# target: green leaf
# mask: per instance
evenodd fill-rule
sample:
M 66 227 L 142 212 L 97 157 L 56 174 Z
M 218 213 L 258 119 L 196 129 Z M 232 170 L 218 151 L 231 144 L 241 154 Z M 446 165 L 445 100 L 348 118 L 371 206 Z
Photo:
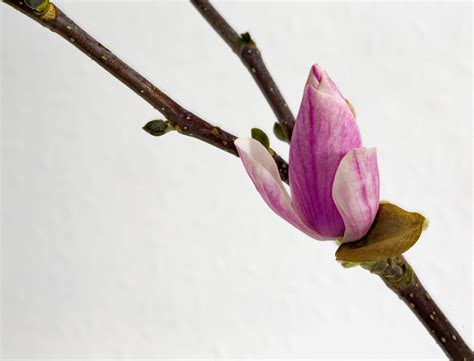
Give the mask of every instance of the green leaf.
M 381 203 L 377 214 L 373 224 L 368 233 L 362 239 L 358 241 L 341 244 L 336 252 L 336 259 L 340 261 L 353 262 L 373 262 L 392 257 L 398 256 L 404 253 L 416 243 L 420 236 L 423 229 L 426 228 L 427 222 L 426 218 L 418 213 L 405 211 L 399 207 L 389 203 Z
M 251 131 L 251 137 L 259 142 L 267 149 L 269 149 L 270 145 L 270 142 L 268 137 L 264 131 L 258 128 L 252 128 Z

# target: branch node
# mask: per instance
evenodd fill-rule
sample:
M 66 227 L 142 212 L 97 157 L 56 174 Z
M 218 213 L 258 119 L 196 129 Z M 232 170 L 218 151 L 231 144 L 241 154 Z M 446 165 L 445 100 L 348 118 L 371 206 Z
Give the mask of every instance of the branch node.
M 56 19 L 57 13 L 56 8 L 54 4 L 48 2 L 47 6 L 41 13 L 41 14 L 40 18 L 44 21 L 51 21 Z

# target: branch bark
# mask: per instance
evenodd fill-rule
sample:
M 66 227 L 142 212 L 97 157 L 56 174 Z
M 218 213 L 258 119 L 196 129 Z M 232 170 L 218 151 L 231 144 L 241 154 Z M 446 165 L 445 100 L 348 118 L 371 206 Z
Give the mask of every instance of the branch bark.
M 371 264 L 362 264 L 361 266 L 378 275 L 391 290 L 407 305 L 428 331 L 448 357 L 453 360 L 466 361 L 470 361 L 474 359 L 473 353 L 457 331 L 444 314 L 424 287 L 408 262 L 403 256 L 399 256 Z
M 216 126 L 211 124 L 184 108 L 119 58 L 66 16 L 58 7 L 50 2 L 46 9 L 40 13 L 30 9 L 22 0 L 4 0 L 4 2 L 61 36 L 70 43 L 88 56 L 111 74 L 122 82 L 166 117 L 166 118 L 179 133 L 196 138 L 234 155 L 238 156 L 234 143 L 236 136 Z M 288 163 L 276 153 L 271 152 L 277 164 L 282 180 L 288 184 Z
M 238 57 L 246 67 L 252 76 L 271 107 L 282 129 L 285 136 L 285 140 L 289 143 L 295 122 L 295 119 L 278 87 L 269 72 L 264 62 L 260 51 L 248 33 L 242 34 L 241 37 L 219 13 L 208 0 L 191 0 L 191 2 L 212 27 L 221 37 Z

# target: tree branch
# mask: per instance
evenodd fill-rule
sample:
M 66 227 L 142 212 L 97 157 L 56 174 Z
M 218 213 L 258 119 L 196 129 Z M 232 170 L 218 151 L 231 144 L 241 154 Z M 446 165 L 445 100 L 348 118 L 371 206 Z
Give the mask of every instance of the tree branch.
M 295 123 L 295 119 L 280 91 L 265 65 L 260 52 L 256 45 L 248 33 L 243 34 L 240 36 L 219 13 L 208 0 L 191 0 L 191 2 L 212 27 L 221 37 L 238 57 L 247 68 L 271 107 L 283 131 L 286 142 L 290 141 L 293 128 Z
M 371 264 L 362 264 L 362 266 L 371 272 L 380 276 L 384 282 L 412 311 L 425 327 L 448 357 L 453 360 L 468 361 L 474 360 L 473 353 L 465 342 L 435 302 L 419 280 L 409 263 L 403 256 L 399 256 Z
M 61 36 L 96 62 L 102 67 L 122 82 L 166 117 L 176 131 L 182 134 L 196 138 L 234 155 L 238 156 L 234 143 L 236 136 L 219 128 L 207 122 L 181 106 L 101 44 L 64 14 L 58 7 L 51 3 L 40 13 L 30 9 L 22 0 L 4 0 L 4 2 Z M 282 180 L 288 184 L 288 163 L 276 153 L 271 152 L 277 164 Z
M 209 123 L 186 110 L 107 49 L 78 26 L 61 11 L 51 3 L 40 12 L 33 11 L 21 0 L 2 0 L 64 38 L 121 81 L 165 116 L 175 130 L 181 133 L 201 140 L 234 155 L 238 155 L 234 144 L 235 136 Z M 465 361 L 473 359 L 472 352 L 448 320 L 423 287 L 406 260 L 402 256 L 375 263 L 362 265 L 373 273 L 378 274 L 389 288 L 393 290 L 411 309 L 430 332 L 447 355 L 452 359 Z M 275 153 L 274 157 L 277 163 L 282 180 L 288 183 L 288 164 Z M 227 31 L 223 36 L 227 40 Z M 232 30 L 228 25 L 227 29 Z

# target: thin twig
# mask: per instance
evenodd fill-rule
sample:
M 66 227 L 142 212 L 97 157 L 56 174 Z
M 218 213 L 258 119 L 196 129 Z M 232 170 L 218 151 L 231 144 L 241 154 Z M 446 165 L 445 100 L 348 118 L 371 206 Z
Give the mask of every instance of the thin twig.
M 280 91 L 264 63 L 260 51 L 248 33 L 243 34 L 240 36 L 207 0 L 191 0 L 191 2 L 212 27 L 221 37 L 238 57 L 247 68 L 262 92 L 273 111 L 283 131 L 286 141 L 290 141 L 293 128 L 295 123 L 295 119 Z
M 40 13 L 30 9 L 22 0 L 3 0 L 8 4 L 54 32 L 61 36 L 92 59 L 127 86 L 161 113 L 170 121 L 175 130 L 182 134 L 196 138 L 234 155 L 238 156 L 234 143 L 236 136 L 213 125 L 185 109 L 110 51 L 70 19 L 54 4 L 50 3 L 47 9 Z M 273 156 L 278 166 L 282 180 L 288 183 L 288 166 L 286 161 L 273 151 Z

